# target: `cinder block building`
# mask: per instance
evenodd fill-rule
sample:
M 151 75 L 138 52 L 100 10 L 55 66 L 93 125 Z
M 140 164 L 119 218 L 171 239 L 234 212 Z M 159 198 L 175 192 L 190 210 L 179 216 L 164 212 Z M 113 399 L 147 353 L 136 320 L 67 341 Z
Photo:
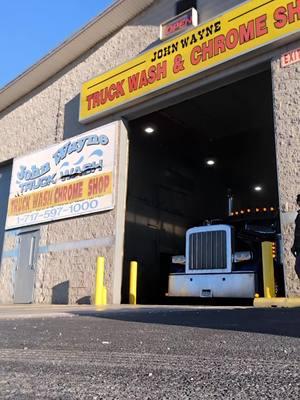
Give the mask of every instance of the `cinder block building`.
M 300 283 L 294 272 L 294 259 L 291 253 L 296 206 L 295 199 L 300 190 L 300 95 L 300 0 L 253 1 L 225 0 L 117 0 L 104 12 L 0 91 L 0 247 L 1 257 L 0 280 L 0 303 L 88 303 L 94 292 L 96 256 L 104 256 L 106 261 L 105 278 L 109 303 L 128 302 L 128 272 L 131 259 L 139 262 L 138 296 L 141 303 L 160 303 L 167 291 L 172 256 L 185 253 L 185 233 L 189 228 L 219 221 L 223 224 L 238 226 L 239 240 L 252 229 L 258 234 L 276 234 L 276 256 L 282 268 L 282 278 L 278 279 L 281 293 L 287 296 L 300 296 Z

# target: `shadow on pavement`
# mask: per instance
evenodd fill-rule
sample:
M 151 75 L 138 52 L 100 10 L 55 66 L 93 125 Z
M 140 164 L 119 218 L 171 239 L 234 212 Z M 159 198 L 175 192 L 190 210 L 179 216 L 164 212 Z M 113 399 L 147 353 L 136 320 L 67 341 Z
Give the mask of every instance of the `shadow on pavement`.
M 113 320 L 152 324 L 160 324 L 198 328 L 204 328 L 220 330 L 227 330 L 266 334 L 300 338 L 300 309 L 258 309 L 244 308 L 222 309 L 180 308 L 176 307 L 160 308 L 136 308 L 126 308 L 115 310 L 101 310 L 93 312 L 86 311 L 76 311 L 71 313 L 78 315 Z

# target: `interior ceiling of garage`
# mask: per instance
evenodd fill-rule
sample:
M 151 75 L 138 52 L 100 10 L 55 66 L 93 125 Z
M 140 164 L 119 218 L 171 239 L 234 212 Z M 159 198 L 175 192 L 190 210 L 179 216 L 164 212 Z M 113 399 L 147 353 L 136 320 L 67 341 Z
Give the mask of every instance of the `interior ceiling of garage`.
M 263 131 L 270 128 L 270 115 L 270 107 L 272 107 L 272 103 L 270 103 L 271 83 L 267 73 L 262 73 L 244 80 L 197 97 L 188 100 L 173 106 L 154 113 L 134 121 L 133 129 L 140 129 L 142 125 L 152 124 L 158 129 L 158 133 L 161 133 L 172 128 L 174 138 L 180 136 L 182 131 L 193 133 L 196 140 L 201 143 L 223 137 L 233 136 L 244 131 Z
M 256 185 L 263 185 L 265 190 L 260 195 L 260 201 L 254 198 L 252 204 L 263 205 L 277 205 L 277 180 L 273 122 L 272 88 L 270 71 L 266 71 L 210 92 L 156 112 L 130 122 L 130 136 L 134 145 L 142 146 L 146 145 L 149 151 L 158 148 L 165 148 L 165 155 L 172 152 L 174 162 L 179 159 L 186 159 L 186 165 L 195 168 L 203 175 L 206 169 L 205 160 L 212 157 L 217 161 L 214 169 L 220 179 L 225 182 L 233 191 L 244 195 L 246 199 Z M 150 137 L 144 131 L 145 126 L 153 126 L 156 132 Z

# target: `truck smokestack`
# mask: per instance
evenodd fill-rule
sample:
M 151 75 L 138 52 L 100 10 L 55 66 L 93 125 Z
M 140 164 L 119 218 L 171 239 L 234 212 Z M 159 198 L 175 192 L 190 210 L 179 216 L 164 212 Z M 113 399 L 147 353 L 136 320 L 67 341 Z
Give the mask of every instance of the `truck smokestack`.
M 231 216 L 233 212 L 233 202 L 234 198 L 232 193 L 231 190 L 232 189 L 228 189 L 227 195 L 228 201 L 228 216 Z

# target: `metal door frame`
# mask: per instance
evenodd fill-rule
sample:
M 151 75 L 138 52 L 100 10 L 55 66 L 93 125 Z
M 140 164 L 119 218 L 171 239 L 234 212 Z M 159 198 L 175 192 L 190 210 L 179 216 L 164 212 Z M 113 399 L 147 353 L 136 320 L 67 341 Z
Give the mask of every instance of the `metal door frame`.
M 37 234 L 37 239 L 35 243 L 35 247 L 33 257 L 33 263 L 34 267 L 33 272 L 34 270 L 33 277 L 33 285 L 31 299 L 31 303 L 34 303 L 34 287 L 36 280 L 36 273 L 37 261 L 39 244 L 40 236 L 40 226 L 34 226 L 30 227 L 26 227 L 22 228 L 19 230 L 17 235 L 18 239 L 18 249 L 17 264 L 17 268 L 18 270 L 19 265 L 19 261 L 21 245 L 21 235 L 26 234 L 32 232 L 36 232 Z M 14 300 L 15 298 L 15 291 L 16 287 L 14 285 Z M 16 271 L 15 280 L 15 284 L 16 282 L 17 270 Z

